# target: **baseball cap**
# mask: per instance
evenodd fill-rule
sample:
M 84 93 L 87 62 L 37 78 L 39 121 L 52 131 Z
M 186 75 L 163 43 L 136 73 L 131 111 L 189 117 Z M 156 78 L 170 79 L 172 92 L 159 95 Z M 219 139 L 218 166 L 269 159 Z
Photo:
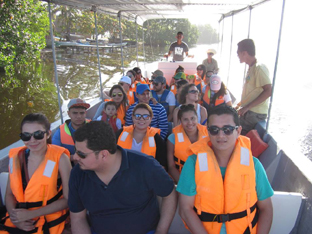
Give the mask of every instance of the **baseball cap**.
M 138 86 L 137 84 L 136 93 L 141 94 L 145 93 L 144 92 L 144 91 L 149 90 L 150 92 L 150 89 L 148 85 L 146 84 L 139 84 Z
M 213 90 L 220 90 L 221 86 L 221 79 L 217 74 L 216 76 L 215 74 L 211 76 L 210 79 L 210 89 Z
M 166 82 L 166 78 L 162 76 L 158 76 L 152 81 L 155 83 L 160 83 L 165 84 Z
M 177 80 L 180 79 L 186 79 L 186 77 L 185 73 L 181 72 L 178 72 L 178 74 L 177 72 L 173 78 Z
M 164 75 L 162 71 L 160 70 L 154 70 L 156 71 L 152 72 L 153 75 L 151 76 L 155 78 L 159 76 L 163 76 Z
M 90 104 L 87 103 L 83 100 L 79 98 L 74 98 L 76 99 L 71 99 L 68 104 L 68 111 L 70 108 L 77 107 L 83 107 L 87 109 L 90 107 Z
M 123 76 L 119 81 L 119 82 L 123 82 L 128 84 L 131 85 L 131 81 L 130 77 L 127 76 Z

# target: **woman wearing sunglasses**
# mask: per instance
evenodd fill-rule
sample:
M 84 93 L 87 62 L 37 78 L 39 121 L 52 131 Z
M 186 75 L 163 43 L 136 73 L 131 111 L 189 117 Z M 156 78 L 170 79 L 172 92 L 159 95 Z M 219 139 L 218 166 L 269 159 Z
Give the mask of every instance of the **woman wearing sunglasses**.
M 205 123 L 207 118 L 207 113 L 206 109 L 199 104 L 197 103 L 199 99 L 199 92 L 195 84 L 189 84 L 183 86 L 181 91 L 179 95 L 178 96 L 178 100 L 181 105 L 186 105 L 191 104 L 194 106 L 197 113 L 198 121 L 198 123 Z M 176 107 L 173 114 L 173 122 L 174 126 L 176 126 L 180 124 L 180 120 L 178 118 L 178 112 L 180 108 L 181 107 Z
M 128 108 L 128 101 L 127 96 L 122 86 L 118 85 L 114 85 L 110 90 L 109 93 L 109 97 L 110 95 L 111 99 L 105 99 L 103 103 L 99 106 L 96 113 L 93 118 L 93 120 L 97 120 L 97 119 L 103 112 L 105 105 L 106 102 L 110 101 L 114 101 L 117 105 L 118 106 L 117 111 L 117 118 L 119 118 L 120 119 L 122 124 L 124 125 L 125 124 L 125 120 L 124 120 L 127 108 Z
M 167 145 L 168 172 L 177 184 L 181 171 L 186 160 L 189 156 L 186 151 L 189 146 L 195 142 L 203 138 L 208 136 L 207 127 L 198 123 L 197 113 L 192 104 L 182 105 L 178 112 L 178 118 L 181 124 L 172 129 L 172 134 L 168 136 Z
M 21 124 L 21 132 L 20 137 L 26 146 L 11 149 L 9 155 L 9 176 L 6 194 L 6 206 L 9 217 L 6 219 L 4 228 L 7 232 L 0 233 L 25 233 L 20 230 L 27 231 L 34 231 L 32 233 L 46 233 L 47 229 L 52 234 L 61 234 L 64 228 L 66 218 L 68 215 L 67 209 L 68 189 L 68 184 L 71 168 L 69 156 L 69 151 L 65 148 L 50 144 L 51 138 L 50 124 L 47 118 L 42 114 L 36 113 L 25 116 Z
M 126 149 L 130 149 L 141 152 L 154 157 L 163 166 L 167 169 L 166 146 L 164 141 L 160 135 L 160 129 L 149 126 L 152 120 L 153 116 L 153 112 L 150 106 L 144 103 L 139 103 L 141 104 L 137 104 L 133 110 L 132 115 L 133 123 L 135 124 L 123 128 L 116 133 L 117 144 L 122 147 Z

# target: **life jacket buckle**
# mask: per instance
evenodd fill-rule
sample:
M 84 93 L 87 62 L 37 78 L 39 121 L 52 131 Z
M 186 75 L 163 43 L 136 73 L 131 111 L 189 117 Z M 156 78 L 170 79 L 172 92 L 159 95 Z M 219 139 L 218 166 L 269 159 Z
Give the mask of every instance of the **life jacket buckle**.
M 220 223 L 224 223 L 230 221 L 230 217 L 229 214 L 221 214 L 217 216 L 217 222 Z

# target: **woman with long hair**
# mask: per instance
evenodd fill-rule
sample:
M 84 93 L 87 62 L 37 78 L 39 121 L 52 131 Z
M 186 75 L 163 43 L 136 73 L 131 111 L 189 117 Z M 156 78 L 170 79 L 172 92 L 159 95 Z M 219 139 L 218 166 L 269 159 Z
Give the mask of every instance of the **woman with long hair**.
M 166 149 L 166 145 L 164 141 L 160 135 L 160 129 L 156 128 L 150 126 L 153 116 L 153 112 L 150 106 L 144 103 L 140 103 L 135 106 L 132 113 L 133 125 L 128 126 L 123 128 L 116 133 L 117 144 L 126 149 L 130 149 L 141 152 L 147 155 L 153 156 L 163 166 L 167 169 Z
M 186 105 L 190 104 L 194 105 L 195 109 L 197 113 L 198 121 L 198 123 L 202 123 L 206 121 L 207 117 L 207 113 L 206 109 L 199 104 L 198 105 L 199 97 L 199 91 L 195 85 L 196 84 L 188 84 L 183 86 L 178 96 L 178 100 L 181 105 Z M 178 112 L 180 108 L 181 107 L 176 107 L 173 114 L 173 122 L 174 126 L 176 126 L 180 124 L 180 120 L 178 118 Z
M 198 123 L 197 113 L 192 104 L 182 105 L 178 112 L 178 118 L 181 124 L 172 129 L 172 134 L 168 136 L 167 143 L 167 152 L 168 168 L 168 172 L 177 184 L 178 183 L 179 177 L 184 164 L 188 157 L 189 156 L 187 150 L 188 146 L 201 139 L 208 136 L 207 127 Z
M 68 189 L 68 184 L 71 168 L 69 153 L 68 149 L 51 144 L 51 137 L 50 124 L 47 118 L 43 114 L 37 113 L 26 115 L 22 121 L 20 137 L 26 146 L 11 149 L 9 155 L 9 177 L 6 192 L 6 207 L 8 212 L 8 216 L 3 227 L 5 231 L 0 231 L 0 233 L 25 233 L 22 231 L 33 233 L 42 233 L 61 234 L 64 228 L 66 219 L 68 215 L 67 209 Z
M 105 108 L 105 103 L 109 101 L 114 101 L 117 105 L 117 118 L 119 118 L 120 119 L 122 124 L 124 125 L 125 124 L 125 120 L 124 120 L 128 106 L 128 102 L 127 95 L 121 85 L 115 85 L 110 89 L 109 93 L 109 97 L 110 95 L 111 99 L 105 99 L 103 103 L 99 106 L 96 113 L 93 118 L 93 120 L 96 120 L 99 116 L 103 114 L 104 106 Z

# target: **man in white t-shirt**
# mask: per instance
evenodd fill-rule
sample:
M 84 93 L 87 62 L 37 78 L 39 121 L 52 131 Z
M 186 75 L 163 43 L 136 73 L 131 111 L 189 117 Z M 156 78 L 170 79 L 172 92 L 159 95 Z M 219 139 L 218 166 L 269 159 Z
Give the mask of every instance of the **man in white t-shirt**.
M 157 76 L 153 81 L 153 90 L 151 91 L 153 96 L 153 98 L 155 98 L 157 102 L 164 106 L 164 107 L 166 110 L 169 122 L 172 121 L 174 108 L 175 108 L 176 101 L 174 93 L 166 89 L 166 81 L 165 77 L 161 76 Z

